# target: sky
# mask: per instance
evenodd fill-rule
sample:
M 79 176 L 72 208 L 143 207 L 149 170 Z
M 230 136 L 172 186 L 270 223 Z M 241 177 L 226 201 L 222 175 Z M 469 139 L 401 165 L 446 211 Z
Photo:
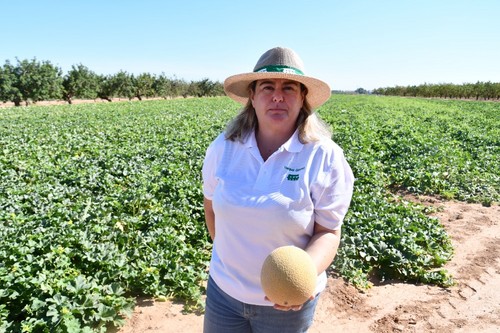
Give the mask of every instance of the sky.
M 299 54 L 305 64 L 305 74 L 316 77 L 328 83 L 332 90 L 349 90 L 425 84 L 450 83 L 458 84 L 482 81 L 500 82 L 500 0 L 273 0 L 242 1 L 238 0 L 185 0 L 179 1 L 157 0 L 88 0 L 82 1 L 60 0 L 0 0 L 0 66 L 7 61 L 27 60 L 49 61 L 66 73 L 75 65 L 82 64 L 98 74 L 114 74 L 122 70 L 136 75 L 142 73 L 163 74 L 188 81 L 207 79 L 221 82 L 230 75 L 252 71 L 259 57 L 267 50 L 276 46 L 290 47 Z

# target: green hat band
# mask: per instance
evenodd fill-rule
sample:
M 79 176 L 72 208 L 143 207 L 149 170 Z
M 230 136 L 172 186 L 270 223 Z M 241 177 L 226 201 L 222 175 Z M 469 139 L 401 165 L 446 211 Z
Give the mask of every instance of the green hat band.
M 265 66 L 256 70 L 253 71 L 256 72 L 278 72 L 282 73 L 299 75 L 303 76 L 304 74 L 302 71 L 296 68 L 288 66 L 280 65 L 274 65 L 270 66 Z

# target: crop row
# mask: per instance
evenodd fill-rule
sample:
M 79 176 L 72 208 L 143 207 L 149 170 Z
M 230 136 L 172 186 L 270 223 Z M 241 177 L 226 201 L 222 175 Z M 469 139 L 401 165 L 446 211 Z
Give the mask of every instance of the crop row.
M 226 97 L 182 100 L 134 102 L 6 109 L 0 112 L 0 332 L 103 332 L 111 325 L 120 325 L 131 310 L 136 296 L 177 297 L 200 307 L 211 247 L 204 223 L 200 172 L 205 149 L 235 113 L 238 106 Z M 317 112 L 334 128 L 334 140 L 342 146 L 357 178 L 352 206 L 346 218 L 341 250 L 332 268 L 357 285 L 367 285 L 368 276 L 450 285 L 452 278 L 439 267 L 451 257 L 453 251 L 447 235 L 436 219 L 430 217 L 426 208 L 403 200 L 396 194 L 399 190 L 491 204 L 500 201 L 499 192 L 500 114 L 498 104 L 451 101 L 437 101 L 367 96 L 335 96 Z

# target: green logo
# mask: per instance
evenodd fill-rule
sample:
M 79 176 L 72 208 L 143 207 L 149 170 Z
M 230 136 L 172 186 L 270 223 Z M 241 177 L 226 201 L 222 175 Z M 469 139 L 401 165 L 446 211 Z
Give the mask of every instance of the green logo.
M 287 180 L 292 181 L 298 181 L 299 179 L 299 175 L 297 174 L 288 174 L 287 176 Z

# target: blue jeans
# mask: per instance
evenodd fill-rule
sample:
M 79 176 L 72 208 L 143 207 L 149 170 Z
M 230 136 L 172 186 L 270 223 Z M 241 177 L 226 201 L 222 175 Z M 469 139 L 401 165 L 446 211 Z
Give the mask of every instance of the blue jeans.
M 300 311 L 282 311 L 274 309 L 272 306 L 263 306 L 247 304 L 239 301 L 226 294 L 217 285 L 210 276 L 207 287 L 207 295 L 204 322 L 204 333 L 293 333 L 306 332 L 312 324 L 318 297 L 311 301 L 306 302 Z

